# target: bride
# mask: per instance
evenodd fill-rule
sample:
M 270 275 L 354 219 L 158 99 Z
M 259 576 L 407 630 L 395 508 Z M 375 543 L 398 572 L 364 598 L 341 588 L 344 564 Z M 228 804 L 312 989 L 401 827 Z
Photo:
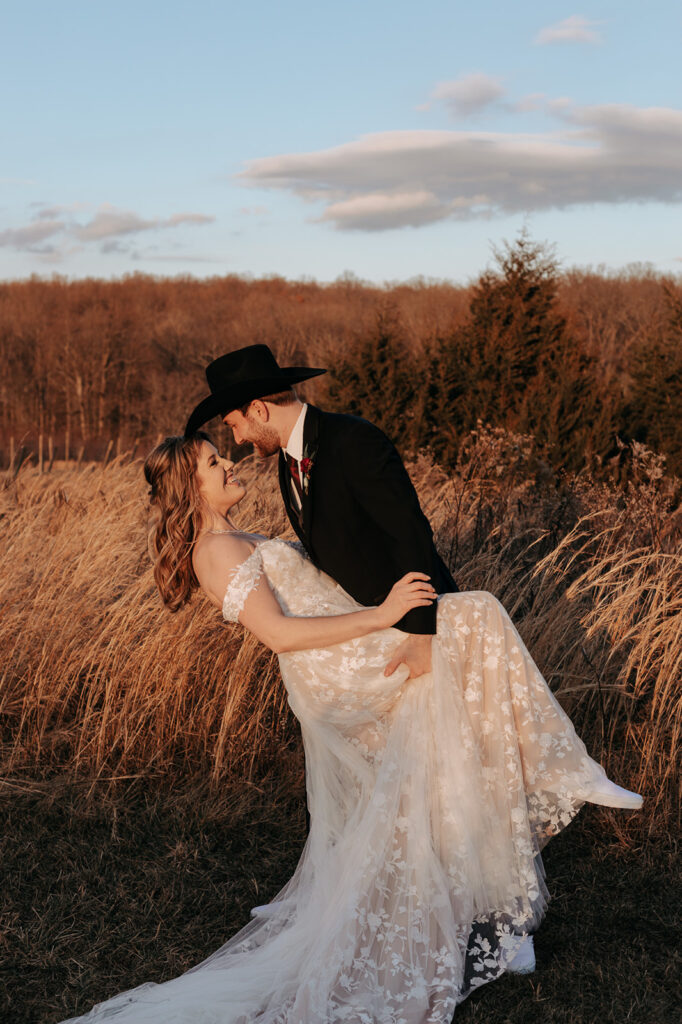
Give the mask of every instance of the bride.
M 152 539 L 156 581 L 167 608 L 176 612 L 199 586 L 227 620 L 240 623 L 278 654 L 290 706 L 300 722 L 305 752 L 310 832 L 295 873 L 269 906 L 256 909 L 255 918 L 208 958 L 178 977 L 162 984 L 146 983 L 103 1002 L 72 1021 L 130 1024 L 446 1024 L 469 991 L 502 975 L 544 916 L 548 900 L 540 852 L 547 841 L 567 825 L 586 801 L 636 809 L 643 799 L 610 782 L 585 747 L 541 675 L 505 609 L 491 593 L 480 591 L 436 594 L 424 573 L 407 573 L 378 607 L 363 607 L 309 561 L 301 544 L 240 531 L 231 515 L 246 492 L 230 461 L 221 457 L 206 433 L 166 438 L 146 459 L 145 473 L 157 519 Z M 409 609 L 439 601 L 431 671 L 411 680 L 405 665 L 388 677 L 382 671 L 405 635 L 393 627 Z

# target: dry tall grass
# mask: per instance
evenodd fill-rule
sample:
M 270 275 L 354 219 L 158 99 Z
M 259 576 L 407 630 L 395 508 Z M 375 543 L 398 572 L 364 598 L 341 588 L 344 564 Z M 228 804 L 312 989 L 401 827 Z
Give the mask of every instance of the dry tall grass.
M 301 776 L 298 732 L 288 710 L 275 659 L 238 626 L 222 624 L 218 612 L 200 596 L 175 617 L 165 611 L 155 590 L 146 548 L 146 501 L 140 461 L 123 457 L 108 465 L 42 475 L 27 468 L 0 493 L 0 624 L 2 741 L 0 771 L 7 781 L 73 775 L 101 786 L 122 778 L 160 776 L 173 782 L 212 785 L 231 777 L 253 786 L 267 774 Z M 640 481 L 623 494 L 583 477 L 558 479 L 536 458 L 531 438 L 481 428 L 464 448 L 455 475 L 449 478 L 424 456 L 409 466 L 423 505 L 461 589 L 488 589 L 496 594 L 509 610 L 542 672 L 573 718 L 590 751 L 620 783 L 645 793 L 645 812 L 630 819 L 626 828 L 654 832 L 674 827 L 680 813 L 674 774 L 680 751 L 680 669 L 682 662 L 682 515 L 672 512 L 658 461 L 640 448 Z M 286 522 L 272 466 L 249 458 L 239 473 L 250 485 L 239 515 L 242 526 L 275 536 L 285 533 Z

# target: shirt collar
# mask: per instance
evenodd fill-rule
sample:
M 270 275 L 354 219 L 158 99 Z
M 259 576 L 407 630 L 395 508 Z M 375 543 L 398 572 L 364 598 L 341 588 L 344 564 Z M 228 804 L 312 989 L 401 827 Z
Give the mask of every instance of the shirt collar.
M 284 452 L 300 462 L 303 457 L 303 442 L 304 422 L 306 413 L 308 406 L 304 403 L 298 418 L 293 428 L 287 443 L 284 449 Z

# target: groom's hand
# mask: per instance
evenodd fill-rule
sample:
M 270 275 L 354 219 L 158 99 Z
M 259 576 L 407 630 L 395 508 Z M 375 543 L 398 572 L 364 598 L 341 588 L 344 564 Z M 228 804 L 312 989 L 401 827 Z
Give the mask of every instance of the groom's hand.
M 406 639 L 397 649 L 393 657 L 387 665 L 384 671 L 384 676 L 391 676 L 401 663 L 407 665 L 410 673 L 409 678 L 411 679 L 431 671 L 431 645 L 433 637 L 429 634 L 424 635 L 418 634 L 408 634 Z

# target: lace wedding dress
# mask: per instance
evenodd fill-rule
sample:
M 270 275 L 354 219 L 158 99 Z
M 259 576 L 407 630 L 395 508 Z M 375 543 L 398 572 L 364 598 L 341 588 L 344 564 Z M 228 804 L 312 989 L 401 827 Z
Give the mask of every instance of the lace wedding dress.
M 445 1024 L 470 990 L 503 974 L 524 938 L 543 918 L 548 898 L 539 850 L 572 819 L 605 770 L 592 759 L 538 670 L 505 609 L 491 593 L 478 591 L 441 595 L 431 673 L 410 681 L 404 665 L 389 678 L 382 671 L 404 634 L 392 628 L 327 648 L 281 654 L 280 665 L 290 705 L 300 722 L 305 751 L 310 833 L 295 873 L 269 907 L 208 958 L 179 977 L 161 984 L 147 983 L 107 1000 L 73 1022 L 111 1021 L 132 1024 Z M 356 611 L 358 603 L 308 560 L 299 544 L 264 539 L 234 573 L 224 598 L 223 617 L 235 622 L 248 595 L 264 574 L 286 615 L 315 616 Z

